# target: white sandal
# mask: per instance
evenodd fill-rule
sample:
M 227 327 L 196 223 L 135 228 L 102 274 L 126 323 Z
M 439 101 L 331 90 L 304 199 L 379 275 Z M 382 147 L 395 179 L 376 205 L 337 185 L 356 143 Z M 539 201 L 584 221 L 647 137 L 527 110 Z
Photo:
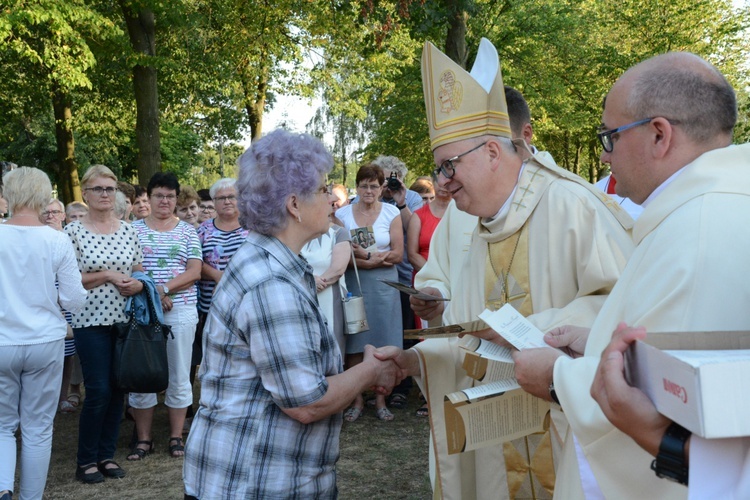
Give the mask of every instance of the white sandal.
M 76 408 L 73 404 L 66 400 L 59 402 L 59 406 L 58 408 L 60 413 L 71 413 L 75 412 Z
M 376 415 L 379 420 L 384 421 L 392 421 L 396 418 L 395 417 L 389 409 L 385 407 L 376 410 Z

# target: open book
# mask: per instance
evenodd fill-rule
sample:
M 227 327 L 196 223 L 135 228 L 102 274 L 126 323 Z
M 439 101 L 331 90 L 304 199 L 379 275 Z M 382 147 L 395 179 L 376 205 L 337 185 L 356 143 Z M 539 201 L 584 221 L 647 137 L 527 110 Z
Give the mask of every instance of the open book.
M 510 347 L 503 347 L 488 341 L 467 335 L 458 342 L 458 346 L 466 351 L 463 367 L 468 376 L 477 380 L 474 387 L 446 395 L 444 400 L 445 422 L 448 441 L 449 453 L 459 453 L 505 442 L 530 434 L 543 431 L 549 426 L 549 403 L 521 390 L 514 376 L 514 367 Z M 478 317 L 517 349 L 549 347 L 543 340 L 544 334 L 510 305 L 507 304 L 497 311 L 484 310 Z

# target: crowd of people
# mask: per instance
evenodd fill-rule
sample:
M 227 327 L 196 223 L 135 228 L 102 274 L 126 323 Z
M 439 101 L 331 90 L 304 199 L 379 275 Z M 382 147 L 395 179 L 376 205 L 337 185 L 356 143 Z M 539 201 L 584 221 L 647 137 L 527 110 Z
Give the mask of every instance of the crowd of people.
M 749 440 L 705 440 L 658 413 L 647 397 L 624 381 L 623 352 L 648 331 L 748 330 L 742 254 L 750 240 L 742 219 L 750 199 L 750 185 L 741 168 L 750 166 L 748 145 L 731 145 L 738 109 L 733 89 L 715 68 L 694 54 L 670 53 L 651 58 L 625 72 L 606 96 L 598 137 L 612 174 L 599 189 L 557 166 L 550 155 L 535 148 L 529 108 L 519 91 L 503 85 L 496 48 L 483 38 L 472 71 L 468 73 L 427 42 L 421 69 L 435 167 L 433 175 L 405 186 L 406 166 L 397 157 L 381 156 L 357 169 L 355 198 L 342 186 L 327 183 L 334 159 L 318 139 L 278 129 L 257 140 L 240 158 L 238 177 L 218 180 L 208 191 L 181 185 L 174 173 L 156 173 L 144 188 L 123 183 L 104 165 L 92 165 L 80 180 L 84 201 L 64 205 L 51 194 L 50 179 L 39 169 L 20 167 L 3 175 L 0 210 L 11 215 L 0 227 L 0 321 L 0 456 L 0 500 L 12 498 L 16 465 L 16 430 L 21 430 L 19 498 L 41 498 L 47 478 L 54 414 L 80 411 L 76 479 L 87 484 L 127 475 L 113 458 L 123 414 L 135 423 L 128 461 L 144 461 L 161 440 L 173 458 L 184 457 L 184 498 L 335 498 L 341 421 L 356 422 L 370 402 L 381 421 L 393 421 L 415 378 L 426 402 L 417 414 L 430 416 L 430 481 L 438 498 L 686 498 L 690 490 L 740 498 L 750 494 L 747 468 Z M 550 402 L 550 425 L 541 433 L 459 454 L 449 454 L 444 401 L 447 394 L 481 384 L 467 374 L 458 338 L 437 338 L 407 345 L 402 334 L 408 328 L 461 324 L 467 334 L 504 345 L 504 341 L 476 316 L 509 304 L 545 333 L 550 348 L 513 350 L 515 377 L 527 396 Z M 169 383 L 163 397 L 169 418 L 169 436 L 154 436 L 151 430 L 158 394 L 124 393 L 112 385 L 113 326 L 128 321 L 128 299 L 143 293 L 153 293 L 160 321 L 172 327 L 167 344 Z M 369 330 L 348 335 L 343 298 L 363 296 Z M 701 471 L 707 460 L 731 449 L 721 460 L 741 472 L 712 482 Z M 415 286 L 424 295 L 410 298 L 381 281 Z M 196 371 L 202 387 L 197 407 L 192 407 Z

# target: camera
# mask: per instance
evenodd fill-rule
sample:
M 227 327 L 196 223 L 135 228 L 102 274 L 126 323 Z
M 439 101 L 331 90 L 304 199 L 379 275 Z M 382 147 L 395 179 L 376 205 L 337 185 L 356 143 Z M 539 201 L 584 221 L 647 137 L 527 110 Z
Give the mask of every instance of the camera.
M 389 178 L 387 179 L 387 183 L 386 187 L 391 191 L 397 191 L 401 189 L 402 187 L 401 183 L 397 177 L 396 173 L 395 172 L 390 174 Z

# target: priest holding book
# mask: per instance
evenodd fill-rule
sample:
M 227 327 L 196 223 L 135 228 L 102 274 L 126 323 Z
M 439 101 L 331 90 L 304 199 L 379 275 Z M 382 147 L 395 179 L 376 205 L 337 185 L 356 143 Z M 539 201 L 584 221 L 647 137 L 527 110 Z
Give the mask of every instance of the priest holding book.
M 426 283 L 421 292 L 450 299 L 443 315 L 444 325 L 471 322 L 477 336 L 489 337 L 487 326 L 476 318 L 484 309 L 496 310 L 509 303 L 542 331 L 568 323 L 590 325 L 633 251 L 629 231 L 633 220 L 611 199 L 577 176 L 559 168 L 545 157 L 532 153 L 523 140 L 512 140 L 497 50 L 484 38 L 470 74 L 429 43 L 425 44 L 422 60 L 423 87 L 431 142 L 439 185 L 451 192 L 458 208 L 479 218 L 468 251 L 456 265 L 462 266 L 459 280 L 442 287 L 438 279 Z M 567 426 L 559 408 L 552 410 L 552 425 L 547 432 L 461 454 L 449 455 L 442 403 L 445 395 L 481 383 L 471 379 L 463 368 L 464 354 L 454 339 L 431 339 L 405 352 L 391 347 L 379 349 L 379 358 L 391 358 L 417 380 L 430 405 L 431 434 L 431 478 L 436 498 L 549 498 L 553 492 L 555 477 L 553 454 L 559 448 Z M 412 298 L 415 309 L 428 303 Z

